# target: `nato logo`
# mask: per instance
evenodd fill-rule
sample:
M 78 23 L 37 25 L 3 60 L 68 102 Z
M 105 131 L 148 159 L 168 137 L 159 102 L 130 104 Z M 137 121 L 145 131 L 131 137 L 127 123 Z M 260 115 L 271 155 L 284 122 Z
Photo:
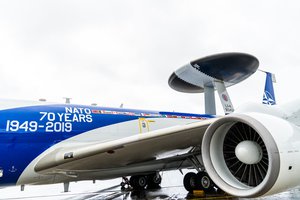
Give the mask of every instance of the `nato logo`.
M 276 102 L 273 96 L 267 91 L 265 91 L 263 97 L 263 104 L 274 105 L 276 104 Z
M 228 100 L 228 96 L 226 94 L 222 94 L 222 97 L 225 102 L 229 101 Z

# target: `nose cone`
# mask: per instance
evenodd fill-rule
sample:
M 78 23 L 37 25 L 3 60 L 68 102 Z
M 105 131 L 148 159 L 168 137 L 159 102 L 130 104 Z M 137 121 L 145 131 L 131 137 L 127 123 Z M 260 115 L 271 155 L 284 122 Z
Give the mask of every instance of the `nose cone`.
M 238 159 L 242 162 L 246 164 L 255 164 L 259 162 L 262 158 L 262 150 L 261 148 L 256 142 L 252 141 L 242 141 L 244 142 L 240 142 L 235 149 L 235 154 Z

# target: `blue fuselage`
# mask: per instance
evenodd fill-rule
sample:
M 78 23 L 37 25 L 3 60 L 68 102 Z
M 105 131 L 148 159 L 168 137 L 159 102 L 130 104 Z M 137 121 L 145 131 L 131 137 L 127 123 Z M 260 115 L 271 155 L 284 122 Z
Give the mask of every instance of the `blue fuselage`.
M 0 111 L 0 172 L 0 185 L 15 185 L 23 171 L 30 163 L 34 159 L 50 147 L 60 142 L 77 135 L 88 131 L 110 125 L 116 124 L 127 121 L 136 120 L 140 118 L 167 118 L 190 119 L 202 119 L 211 118 L 214 116 L 168 112 L 162 112 L 139 110 L 112 108 L 106 108 L 91 106 L 87 106 L 63 104 L 58 104 L 54 105 L 40 105 L 6 109 Z M 115 134 L 105 140 L 119 139 L 120 135 Z M 125 134 L 121 134 L 123 138 Z

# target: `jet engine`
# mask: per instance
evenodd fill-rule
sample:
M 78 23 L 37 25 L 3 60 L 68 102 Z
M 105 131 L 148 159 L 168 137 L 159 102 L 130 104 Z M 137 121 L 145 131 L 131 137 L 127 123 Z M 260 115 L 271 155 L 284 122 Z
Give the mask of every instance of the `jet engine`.
M 300 131 L 299 127 L 288 121 L 282 118 L 271 115 L 260 113 L 251 112 L 242 114 L 232 114 L 221 118 L 209 126 L 205 133 L 202 143 L 202 155 L 204 167 L 214 183 L 224 191 L 234 196 L 245 197 L 255 197 L 268 195 L 282 191 L 300 184 Z

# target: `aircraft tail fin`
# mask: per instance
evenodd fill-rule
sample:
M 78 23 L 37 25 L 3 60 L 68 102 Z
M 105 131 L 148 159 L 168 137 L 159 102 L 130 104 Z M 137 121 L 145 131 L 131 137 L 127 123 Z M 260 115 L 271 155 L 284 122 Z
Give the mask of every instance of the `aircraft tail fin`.
M 274 90 L 273 83 L 276 83 L 275 75 L 269 72 L 264 71 L 262 71 L 266 73 L 266 79 L 264 92 L 263 96 L 263 100 L 262 103 L 265 104 L 272 105 L 276 105 L 276 102 Z

